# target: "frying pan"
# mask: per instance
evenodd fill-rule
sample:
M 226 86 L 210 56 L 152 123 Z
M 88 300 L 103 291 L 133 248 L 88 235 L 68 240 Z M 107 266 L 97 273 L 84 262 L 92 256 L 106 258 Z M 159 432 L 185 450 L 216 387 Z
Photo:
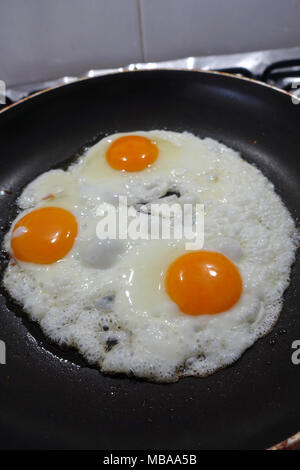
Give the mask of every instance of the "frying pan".
M 300 264 L 298 259 L 293 267 L 291 283 L 285 294 L 284 307 L 279 320 L 272 333 L 255 344 L 233 365 L 206 378 L 185 378 L 174 384 L 156 384 L 121 376 L 106 376 L 86 364 L 78 354 L 71 350 L 63 350 L 50 342 L 33 322 L 2 292 L 0 310 L 0 339 L 6 342 L 7 365 L 0 365 L 1 382 L 0 389 L 1 447 L 19 449 L 162 449 L 166 450 L 225 449 L 264 449 L 298 432 L 300 420 L 300 367 L 292 364 L 292 342 L 300 337 Z M 201 137 L 210 136 L 241 152 L 244 158 L 258 167 L 272 181 L 297 223 L 300 212 L 300 159 L 299 140 L 300 106 L 293 104 L 289 94 L 259 83 L 225 74 L 191 71 L 160 71 L 131 72 L 83 80 L 44 92 L 0 112 L 1 181 L 0 188 L 1 229 L 4 234 L 15 211 L 15 200 L 24 185 L 41 173 L 56 166 L 64 166 L 67 159 L 74 157 L 82 145 L 108 134 L 135 130 L 168 129 L 179 132 L 187 130 Z M 1 260 L 2 273 L 7 261 L 4 254 Z

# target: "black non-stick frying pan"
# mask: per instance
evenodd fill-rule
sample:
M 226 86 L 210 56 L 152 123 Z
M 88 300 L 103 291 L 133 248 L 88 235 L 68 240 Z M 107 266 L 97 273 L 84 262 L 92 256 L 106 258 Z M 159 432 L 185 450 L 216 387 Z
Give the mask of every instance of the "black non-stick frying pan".
M 299 258 L 293 269 L 291 283 L 285 295 L 284 307 L 279 321 L 271 334 L 260 340 L 233 365 L 206 378 L 185 378 L 174 384 L 156 384 L 125 377 L 104 376 L 95 368 L 91 368 L 74 351 L 62 350 L 49 342 L 36 324 L 29 321 L 25 314 L 3 294 L 0 300 L 0 339 L 5 341 L 7 349 L 7 365 L 0 365 L 0 413 L 1 429 L 0 444 L 1 448 L 68 449 L 240 449 L 266 448 L 298 431 L 300 420 L 300 366 L 292 365 L 292 342 L 300 338 L 300 266 Z M 188 130 L 202 137 L 210 136 L 241 152 L 246 160 L 256 165 L 271 180 L 296 221 L 300 214 L 300 105 L 293 104 L 290 95 L 260 83 L 223 74 L 179 71 L 148 71 L 126 73 L 79 81 L 37 95 L 9 108 L 0 114 L 0 146 L 1 152 L 0 199 L 2 235 L 7 229 L 9 221 L 14 215 L 14 202 L 24 185 L 41 173 L 55 166 L 61 166 L 87 142 L 115 132 L 153 129 Z M 1 270 L 6 266 L 6 259 L 3 255 Z

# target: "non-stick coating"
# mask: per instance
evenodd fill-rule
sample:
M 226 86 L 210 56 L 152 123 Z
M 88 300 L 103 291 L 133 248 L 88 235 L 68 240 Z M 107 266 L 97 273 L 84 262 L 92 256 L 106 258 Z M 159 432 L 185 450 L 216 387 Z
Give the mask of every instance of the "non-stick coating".
M 61 350 L 48 342 L 38 327 L 2 296 L 0 310 L 0 339 L 7 343 L 7 365 L 0 365 L 1 448 L 103 449 L 215 449 L 264 448 L 298 431 L 300 420 L 300 366 L 291 364 L 292 342 L 300 337 L 300 265 L 299 261 L 293 269 L 292 282 L 285 296 L 284 309 L 274 331 L 247 351 L 237 363 L 205 379 L 187 378 L 173 384 L 159 385 L 122 377 L 103 376 L 97 369 L 88 367 L 75 352 Z M 300 106 L 293 104 L 289 96 L 267 87 L 229 76 L 209 73 L 176 71 L 150 71 L 129 73 L 85 80 L 44 93 L 15 106 L 0 114 L 1 189 L 13 192 L 0 196 L 2 229 L 13 214 L 13 204 L 21 188 L 36 176 L 63 161 L 96 136 L 122 131 L 165 129 L 176 131 L 190 131 L 202 137 L 207 136 L 217 139 L 237 150 L 249 161 L 256 165 L 269 177 L 296 220 L 300 213 L 300 189 L 299 138 Z

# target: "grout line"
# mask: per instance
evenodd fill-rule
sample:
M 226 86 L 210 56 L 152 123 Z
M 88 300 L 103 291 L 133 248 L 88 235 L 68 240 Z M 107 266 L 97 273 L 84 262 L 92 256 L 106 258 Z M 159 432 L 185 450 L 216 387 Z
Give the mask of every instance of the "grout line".
M 142 13 L 142 0 L 136 0 L 137 2 L 138 15 L 139 23 L 139 31 L 141 47 L 142 57 L 142 61 L 145 62 L 145 44 L 144 31 Z

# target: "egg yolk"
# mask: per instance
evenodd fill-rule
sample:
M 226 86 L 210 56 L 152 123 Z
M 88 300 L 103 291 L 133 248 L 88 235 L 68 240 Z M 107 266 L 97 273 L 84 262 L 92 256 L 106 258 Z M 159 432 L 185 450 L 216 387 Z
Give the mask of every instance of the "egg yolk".
M 216 314 L 223 312 L 231 308 L 240 298 L 242 291 L 242 280 L 238 268 L 226 257 L 222 254 L 203 250 L 185 254 L 176 259 L 169 267 L 166 277 L 165 282 L 167 292 L 170 297 L 178 306 L 183 313 L 191 315 Z
M 128 136 L 124 136 L 117 139 L 111 144 L 106 153 L 106 160 L 111 167 L 117 170 L 124 170 L 128 172 L 136 172 L 141 171 L 150 166 L 157 159 L 158 153 L 158 148 L 152 141 L 145 137 L 132 135 Z
M 78 230 L 77 221 L 72 213 L 64 209 L 57 207 L 45 207 L 30 212 L 20 219 L 14 226 L 11 239 L 11 248 L 16 258 L 21 261 L 29 262 L 39 264 L 49 264 L 63 258 L 72 248 Z

